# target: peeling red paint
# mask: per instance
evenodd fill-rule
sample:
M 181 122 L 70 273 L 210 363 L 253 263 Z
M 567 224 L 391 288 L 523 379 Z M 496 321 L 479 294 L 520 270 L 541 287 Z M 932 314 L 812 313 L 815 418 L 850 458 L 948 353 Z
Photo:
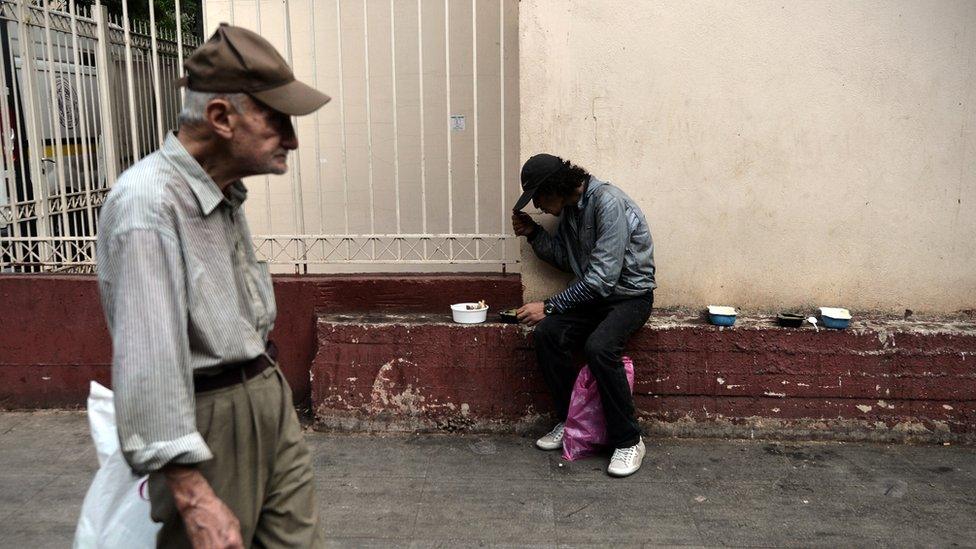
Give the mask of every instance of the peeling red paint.
M 912 325 L 884 326 L 836 332 L 788 330 L 761 324 L 744 329 L 720 330 L 688 318 L 675 322 L 671 317 L 657 316 L 631 340 L 628 353 L 636 363 L 635 401 L 644 419 L 665 422 L 682 420 L 742 422 L 753 417 L 782 420 L 849 420 L 889 430 L 905 424 L 920 425 L 932 432 L 975 433 L 976 373 L 960 366 L 976 354 L 976 323 L 951 332 L 913 332 Z M 473 425 L 518 421 L 548 408 L 544 385 L 536 370 L 530 332 L 522 327 L 492 323 L 466 326 L 451 324 L 448 317 L 375 317 L 323 316 L 318 325 L 319 350 L 313 362 L 312 400 L 319 418 L 353 418 L 376 425 L 385 421 L 430 428 L 459 415 L 459 406 L 467 404 L 466 420 Z M 404 408 L 389 397 L 409 393 L 412 405 Z M 380 400 L 372 389 L 381 375 L 385 397 Z
M 787 330 L 743 317 L 734 329 L 716 329 L 696 319 L 657 311 L 649 324 L 634 337 L 628 351 L 638 366 L 634 397 L 644 421 L 664 432 L 750 433 L 759 424 L 812 437 L 824 429 L 877 429 L 892 433 L 935 433 L 939 436 L 972 436 L 976 431 L 976 322 L 957 318 L 914 321 L 859 319 L 846 331 Z M 382 429 L 394 424 L 448 430 L 517 428 L 549 409 L 548 397 L 536 370 L 530 332 L 518 326 L 491 324 L 461 326 L 450 323 L 447 313 L 424 319 L 415 313 L 445 311 L 449 303 L 477 287 L 477 299 L 487 299 L 495 311 L 518 303 L 522 292 L 519 277 L 510 275 L 352 275 L 344 276 L 275 276 L 279 315 L 274 336 L 282 350 L 282 365 L 300 404 L 314 398 L 315 407 L 333 423 Z M 0 408 L 83 407 L 90 379 L 109 382 L 111 348 L 93 276 L 1 275 L 0 286 Z M 391 311 L 410 315 L 391 318 Z
M 88 275 L 5 275 L 0 275 L 0 408 L 80 407 L 85 405 L 91 378 L 106 384 L 110 381 L 111 344 L 101 307 L 95 277 Z M 309 368 L 316 347 L 315 312 L 371 311 L 370 303 L 383 307 L 383 312 L 445 311 L 452 297 L 466 295 L 475 287 L 479 298 L 502 307 L 519 303 L 522 290 L 520 276 L 473 273 L 416 275 L 386 274 L 362 275 L 274 276 L 274 285 L 278 308 L 276 327 L 272 335 L 279 347 L 282 368 L 293 390 L 295 401 L 300 407 L 307 406 L 309 394 Z

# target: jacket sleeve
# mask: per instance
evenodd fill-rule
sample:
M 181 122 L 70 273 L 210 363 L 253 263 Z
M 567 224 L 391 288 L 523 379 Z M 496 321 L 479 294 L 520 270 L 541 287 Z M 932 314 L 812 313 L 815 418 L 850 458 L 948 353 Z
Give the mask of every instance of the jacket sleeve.
M 562 221 L 561 219 L 553 236 L 540 225 L 536 224 L 536 230 L 531 239 L 530 242 L 537 256 L 553 266 L 565 272 L 571 272 L 571 267 L 568 257 L 568 253 L 562 233 Z

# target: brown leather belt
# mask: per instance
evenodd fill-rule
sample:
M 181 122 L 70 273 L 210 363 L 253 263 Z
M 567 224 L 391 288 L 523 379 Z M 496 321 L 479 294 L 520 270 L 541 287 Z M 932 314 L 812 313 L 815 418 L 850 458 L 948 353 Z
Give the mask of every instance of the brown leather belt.
M 194 389 L 196 393 L 206 392 L 239 384 L 246 379 L 250 379 L 264 372 L 267 368 L 275 366 L 278 353 L 277 346 L 273 342 L 268 341 L 265 352 L 251 360 L 223 365 L 219 373 L 212 375 L 203 375 L 194 377 Z

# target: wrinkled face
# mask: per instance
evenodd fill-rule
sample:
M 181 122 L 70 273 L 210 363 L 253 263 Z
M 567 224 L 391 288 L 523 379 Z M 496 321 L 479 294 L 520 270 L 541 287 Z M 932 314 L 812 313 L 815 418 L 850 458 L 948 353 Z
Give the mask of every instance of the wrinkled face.
M 562 210 L 567 203 L 567 199 L 553 194 L 544 194 L 542 195 L 535 195 L 532 200 L 533 206 L 546 213 L 555 216 L 559 216 Z
M 289 116 L 246 96 L 247 103 L 244 112 L 238 114 L 231 146 L 231 154 L 241 171 L 249 175 L 272 174 L 283 174 L 287 172 L 287 156 L 289 151 L 297 148 L 298 141 Z

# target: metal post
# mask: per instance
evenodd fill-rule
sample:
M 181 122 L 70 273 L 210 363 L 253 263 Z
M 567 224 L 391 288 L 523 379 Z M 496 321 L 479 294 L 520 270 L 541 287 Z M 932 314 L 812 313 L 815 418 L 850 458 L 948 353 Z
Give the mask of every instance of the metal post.
M 271 200 L 270 179 L 267 175 L 263 176 L 265 191 L 265 208 L 267 225 L 266 230 L 268 234 L 273 234 L 271 211 Z M 262 34 L 262 15 L 261 6 L 262 0 L 255 0 L 256 12 L 257 33 Z M 234 5 L 234 0 L 230 0 L 230 5 L 231 15 L 233 15 Z
M 147 60 L 147 51 L 140 47 L 135 49 L 138 55 L 134 68 L 138 84 L 136 91 L 137 95 L 141 144 L 142 148 L 142 154 L 148 154 L 153 148 L 152 108 L 150 105 L 152 101 L 152 89 L 147 89 L 146 82 L 151 86 L 151 79 L 149 67 Z M 136 21 L 135 34 L 145 36 L 147 32 L 144 22 Z
M 325 234 L 325 225 L 323 187 L 321 170 L 322 156 L 320 145 L 320 114 L 321 108 L 314 113 L 314 125 L 315 131 L 314 138 L 316 155 L 315 162 L 315 178 L 317 191 L 319 218 L 319 234 Z M 319 90 L 319 84 L 317 62 L 317 48 L 316 39 L 317 31 L 314 5 L 312 0 L 308 0 L 307 5 L 310 14 L 309 21 L 309 31 L 311 36 L 313 83 L 315 88 Z
M 447 174 L 448 196 L 448 233 L 453 235 L 454 231 L 453 222 L 453 182 L 452 149 L 451 110 L 451 93 L 450 48 L 450 29 L 449 0 L 444 0 L 445 35 L 445 71 L 447 118 Z M 454 239 L 449 239 L 449 259 L 454 259 L 453 247 Z
M 370 235 L 375 234 L 374 193 L 373 180 L 373 149 L 371 115 L 370 100 L 371 95 L 370 90 L 369 40 L 368 29 L 368 11 L 367 0 L 363 0 L 364 42 L 364 67 L 365 77 L 366 111 L 367 147 L 368 165 L 369 212 L 370 226 Z M 375 241 L 374 239 L 372 249 L 374 253 L 371 257 L 375 257 Z
M 183 66 L 183 52 L 182 29 L 182 21 L 181 0 L 175 0 L 176 30 L 176 44 L 178 64 L 176 69 L 177 77 L 179 79 Z M 178 93 L 180 101 L 178 106 L 182 107 L 183 89 L 181 86 Z M 201 6 L 207 2 L 201 1 Z M 180 110 L 178 107 L 177 112 Z
M 501 215 L 499 233 L 506 234 L 506 221 L 507 205 L 505 194 L 506 181 L 505 174 L 506 167 L 505 154 L 506 143 L 505 138 L 505 120 L 506 116 L 505 105 L 505 0 L 499 0 L 499 33 L 500 55 L 499 59 L 500 71 L 499 83 L 500 87 L 500 205 Z M 506 257 L 506 242 L 503 238 L 501 242 L 503 262 Z
M 290 171 L 296 227 L 296 232 L 302 235 L 306 234 L 304 214 L 304 205 L 301 172 L 301 162 L 300 149 L 295 149 L 294 154 L 293 169 Z M 291 20 L 289 2 L 284 2 L 285 14 L 284 18 L 286 41 L 286 57 L 290 66 L 294 67 L 292 51 Z M 303 241 L 296 244 L 300 248 L 298 254 L 303 268 L 307 271 L 307 250 Z M 297 117 L 293 117 L 294 128 L 297 128 Z M 300 267 L 296 263 L 296 275 Z
M 10 227 L 12 234 L 8 251 L 11 257 L 12 267 L 20 262 L 22 246 L 19 241 L 20 235 L 20 212 L 17 189 L 17 177 L 13 157 L 13 143 L 16 138 L 7 99 L 14 94 L 14 84 L 6 82 L 6 71 L 1 70 L 8 60 L 2 59 L 0 63 L 0 87 L 3 91 L 3 96 L 0 102 L 0 123 L 2 127 L 3 141 L 0 145 L 2 149 L 4 170 L 3 181 L 7 191 L 8 202 L 10 209 Z M 13 65 L 11 63 L 11 74 L 15 74 Z
M 111 73 L 115 70 L 110 51 L 111 45 L 108 29 L 109 21 L 107 8 L 99 3 L 94 6 L 94 16 L 97 26 L 96 55 L 96 70 L 102 138 L 100 146 L 104 153 L 105 164 L 104 168 L 106 181 L 108 188 L 114 186 L 119 172 L 113 110 Z
M 344 224 L 344 232 L 349 234 L 349 218 L 348 213 L 349 209 L 348 196 L 348 171 L 346 127 L 344 103 L 344 83 L 343 60 L 342 35 L 341 0 L 336 0 L 337 31 L 338 49 L 339 93 L 339 103 L 341 134 L 342 166 L 343 178 L 343 202 Z
M 122 25 L 123 29 L 127 79 L 127 88 L 129 103 L 129 107 L 130 129 L 132 138 L 133 152 L 133 162 L 137 161 L 142 156 L 140 146 L 136 119 L 135 106 L 134 80 L 131 50 L 131 44 L 130 23 L 128 15 L 128 0 L 122 0 L 123 16 Z
M 397 83 L 396 42 L 395 17 L 394 0 L 390 0 L 390 22 L 391 44 L 391 74 L 393 101 L 393 123 L 394 171 L 396 231 L 398 235 L 401 233 L 401 215 L 400 192 L 399 159 Z M 398 241 L 398 255 L 402 254 L 402 242 Z
M 150 30 L 152 61 L 152 68 L 155 93 L 156 123 L 158 138 L 158 142 L 161 146 L 164 136 L 164 132 L 162 120 L 163 115 L 162 111 L 160 78 L 158 58 L 158 52 L 156 28 L 155 11 L 153 0 L 147 0 L 149 8 L 150 22 Z M 179 25 L 179 20 L 176 24 Z
M 31 251 L 26 238 L 31 236 L 31 231 L 28 225 L 21 226 L 19 222 L 15 227 L 15 236 L 22 238 L 14 249 L 14 261 L 20 265 L 22 270 L 26 267 L 27 259 L 30 255 Z M 12 205 L 16 211 L 14 215 L 16 219 L 30 220 L 33 216 L 36 220 L 38 213 L 38 203 L 35 199 L 28 201 L 25 194 L 22 203 L 18 204 L 16 194 Z M 13 96 L 14 100 L 13 104 L 14 108 L 13 119 L 17 121 L 17 126 L 9 126 L 13 129 L 18 129 L 26 116 L 23 103 L 23 95 L 15 80 L 9 83 L 9 89 Z M 10 135 L 13 141 L 15 137 L 17 149 L 22 152 L 27 150 L 25 132 L 15 131 Z M 11 68 L 11 74 L 15 75 L 15 69 L 14 48 L 8 48 L 8 56 L 6 60 Z M 29 176 L 22 164 L 21 179 L 24 194 L 30 181 Z M 31 159 L 27 158 L 28 168 L 32 168 L 29 163 Z M 29 212 L 32 205 L 34 206 L 34 213 Z M 14 183 L 16 189 L 17 182 L 15 178 Z
M 476 0 L 471 0 L 472 18 L 472 30 L 471 34 L 472 40 L 472 71 L 473 93 L 473 112 L 474 158 L 475 228 L 475 233 L 480 235 L 480 204 L 479 181 L 479 151 L 478 128 L 478 75 L 477 52 L 477 11 Z M 475 259 L 480 259 L 480 239 L 475 241 Z
M 88 141 L 88 119 L 87 104 L 85 99 L 86 95 L 80 74 L 81 70 L 76 8 L 74 0 L 69 1 L 69 15 L 71 19 L 71 28 L 75 86 L 78 91 L 81 123 L 78 127 L 78 133 L 80 138 L 84 143 L 81 156 L 82 172 L 81 183 L 84 188 L 86 211 L 86 217 L 88 224 L 88 233 L 93 236 L 96 231 L 91 191 L 93 187 L 92 182 L 90 161 L 88 152 L 92 144 Z
M 63 141 L 59 116 L 58 93 L 55 77 L 56 66 L 57 62 L 52 45 L 50 10 L 50 0 L 45 0 L 42 9 L 44 16 L 44 31 L 46 55 L 47 75 L 49 90 L 49 99 L 51 104 L 50 117 L 54 140 L 53 148 L 54 152 L 55 171 L 61 202 L 60 214 L 61 224 L 61 237 L 71 236 L 68 221 L 68 201 L 66 179 L 64 169 Z M 66 246 L 64 241 L 58 242 L 52 242 L 52 251 L 58 248 L 59 243 L 62 248 L 62 253 Z M 39 143 L 39 147 L 35 151 L 39 154 L 43 149 L 43 143 Z
M 29 7 L 25 0 L 19 3 L 19 33 L 21 53 L 23 92 L 20 96 L 25 120 L 28 150 L 21 148 L 21 155 L 26 154 L 29 167 L 30 179 L 34 192 L 37 237 L 47 237 L 49 232 L 46 225 L 50 212 L 45 179 L 40 164 L 41 155 L 36 149 L 43 146 L 38 125 L 37 114 L 38 110 L 35 101 L 37 97 L 36 84 L 34 79 L 35 69 L 34 38 L 29 26 Z
M 425 124 L 424 97 L 424 74 L 423 51 L 423 27 L 422 0 L 417 0 L 418 38 L 419 105 L 420 123 L 420 154 L 421 188 L 422 226 L 422 233 L 426 234 L 428 230 L 427 225 L 426 173 Z M 427 258 L 427 240 L 423 239 L 423 257 Z

